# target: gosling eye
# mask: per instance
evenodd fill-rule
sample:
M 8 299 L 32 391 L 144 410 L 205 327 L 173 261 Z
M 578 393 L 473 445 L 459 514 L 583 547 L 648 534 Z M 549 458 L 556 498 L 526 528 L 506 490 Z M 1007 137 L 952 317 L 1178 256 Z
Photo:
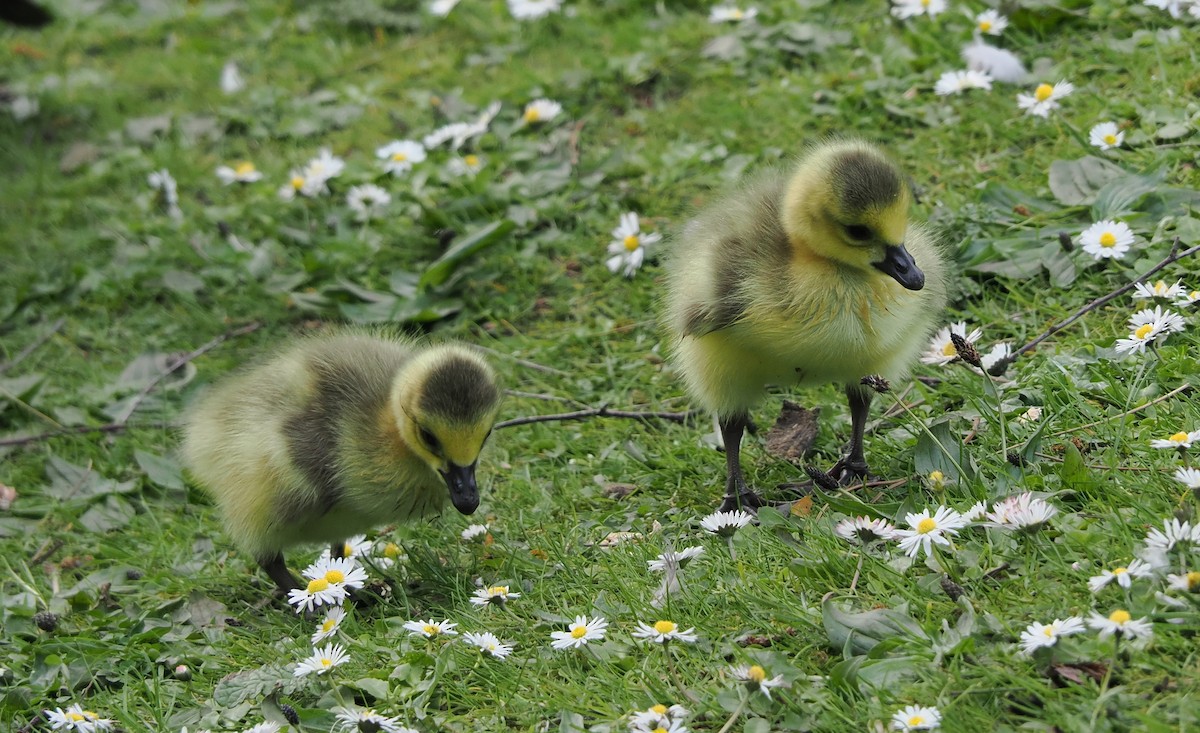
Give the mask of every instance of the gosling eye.
M 866 242 L 873 238 L 873 233 L 869 226 L 858 224 L 851 224 L 845 226 L 845 231 L 849 238 L 857 242 Z
M 419 431 L 420 438 L 433 453 L 439 454 L 441 450 L 441 446 L 440 442 L 432 432 L 426 428 L 421 427 Z

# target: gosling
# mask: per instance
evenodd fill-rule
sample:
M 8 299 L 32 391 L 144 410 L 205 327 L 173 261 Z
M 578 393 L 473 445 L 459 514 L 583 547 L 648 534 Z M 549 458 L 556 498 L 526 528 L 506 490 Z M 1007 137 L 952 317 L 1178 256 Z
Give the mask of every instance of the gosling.
M 216 501 L 229 534 L 285 593 L 300 585 L 285 564 L 283 549 L 305 542 L 331 542 L 337 557 L 346 538 L 385 523 L 418 518 L 440 510 L 447 496 L 460 513 L 473 514 L 481 501 L 475 475 L 477 460 L 498 413 L 502 394 L 494 371 L 475 351 L 460 345 L 419 346 L 411 340 L 344 333 L 303 339 L 259 365 L 224 381 L 198 402 L 187 417 L 182 454 L 192 477 Z
M 767 385 L 844 383 L 853 425 L 848 452 L 829 473 L 843 484 L 868 474 L 862 443 L 872 392 L 859 383 L 863 377 L 877 375 L 894 380 L 903 378 L 939 320 L 947 299 L 949 268 L 946 257 L 924 228 L 908 218 L 913 198 L 903 171 L 873 144 L 854 140 L 829 140 L 811 147 L 791 171 L 773 170 L 753 176 L 697 214 L 677 239 L 668 262 L 664 314 L 674 363 L 692 396 L 714 414 L 726 452 L 727 478 L 721 510 L 762 507 L 762 498 L 747 486 L 740 467 L 740 441 L 749 421 L 749 409 L 762 399 Z

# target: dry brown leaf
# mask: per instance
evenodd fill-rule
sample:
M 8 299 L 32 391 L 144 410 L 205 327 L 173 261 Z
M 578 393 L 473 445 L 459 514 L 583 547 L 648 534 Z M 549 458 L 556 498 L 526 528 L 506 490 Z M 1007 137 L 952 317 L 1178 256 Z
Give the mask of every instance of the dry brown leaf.
M 817 436 L 819 409 L 810 410 L 785 399 L 778 418 L 766 435 L 766 449 L 769 454 L 798 466 L 802 465 L 805 457 L 809 454 Z

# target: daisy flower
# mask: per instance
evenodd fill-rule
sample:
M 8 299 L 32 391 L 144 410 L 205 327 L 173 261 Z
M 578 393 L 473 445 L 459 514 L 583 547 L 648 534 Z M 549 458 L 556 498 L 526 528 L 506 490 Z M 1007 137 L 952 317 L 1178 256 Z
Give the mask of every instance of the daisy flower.
M 616 273 L 621 270 L 625 277 L 632 277 L 644 262 L 647 246 L 657 243 L 663 238 L 659 233 L 641 233 L 639 215 L 631 211 L 621 215 L 619 224 L 612 232 L 613 241 L 607 247 L 608 254 L 612 256 L 606 261 L 606 265 L 611 272 Z
M 319 152 L 318 156 L 309 161 L 303 170 L 303 175 L 311 186 L 319 186 L 324 190 L 326 182 L 339 175 L 345 168 L 344 160 L 332 154 L 329 148 L 322 148 Z
M 23 94 L 19 94 L 12 98 L 8 106 L 10 112 L 15 120 L 19 122 L 23 121 L 37 114 L 40 110 L 40 104 L 37 98 L 28 96 Z
M 557 631 L 551 632 L 552 648 L 559 650 L 584 646 L 592 641 L 599 641 L 605 638 L 608 622 L 602 617 L 596 617 L 589 621 L 585 615 L 579 615 L 568 627 L 568 631 Z
M 453 122 L 438 128 L 424 137 L 421 142 L 426 149 L 436 148 L 446 142 L 451 142 L 451 149 L 457 149 L 472 137 L 473 128 L 470 124 L 462 122 Z
M 738 22 L 754 19 L 758 13 L 758 9 L 752 7 L 745 10 L 733 5 L 719 5 L 712 8 L 710 12 L 709 19 L 709 23 Z
M 946 365 L 958 358 L 958 351 L 951 339 L 951 333 L 956 334 L 973 344 L 983 333 L 978 327 L 967 334 L 965 322 L 961 321 L 940 329 L 931 340 L 925 353 L 920 359 L 925 364 Z
M 1188 522 L 1181 522 L 1176 518 L 1164 520 L 1162 529 L 1154 528 L 1150 530 L 1145 539 L 1145 545 L 1149 551 L 1159 553 L 1165 553 L 1181 545 L 1181 550 L 1200 550 L 1200 524 L 1193 526 Z
M 377 713 L 372 709 L 358 710 L 342 707 L 332 709 L 336 716 L 335 731 L 341 731 L 345 733 L 357 733 L 361 731 L 375 731 L 379 733 L 417 733 L 413 729 L 400 725 L 395 717 L 386 717 Z
M 342 623 L 346 616 L 346 611 L 340 607 L 335 607 L 328 611 L 324 619 L 318 626 L 311 638 L 311 642 L 315 646 L 320 642 L 330 638 L 338 632 Z
M 1037 529 L 1058 513 L 1056 507 L 1028 492 L 1022 494 L 1011 496 L 993 505 L 992 511 L 985 514 L 991 526 L 1007 529 L 1020 530 Z
M 891 14 L 898 19 L 906 19 L 923 14 L 933 17 L 946 10 L 947 4 L 945 0 L 892 0 Z
M 932 544 L 951 546 L 951 541 L 947 535 L 956 535 L 959 529 L 966 525 L 967 520 L 954 510 L 941 505 L 932 515 L 928 509 L 919 513 L 908 513 L 905 519 L 912 529 L 897 529 L 893 537 L 899 538 L 899 548 L 911 557 L 916 557 L 922 549 L 928 556 L 932 551 Z
M 1140 283 L 1135 283 L 1135 293 L 1131 296 L 1135 299 L 1147 299 L 1162 298 L 1166 300 L 1171 300 L 1176 299 L 1183 291 L 1182 281 L 1178 280 L 1173 284 L 1169 286 L 1163 280 L 1159 280 L 1152 284 Z
M 1177 481 L 1184 484 L 1189 488 L 1195 490 L 1200 489 L 1200 469 L 1194 468 L 1178 468 L 1172 477 Z
M 1037 86 L 1032 94 L 1018 94 L 1017 100 L 1019 108 L 1024 110 L 1031 115 L 1046 118 L 1050 112 L 1059 107 L 1059 101 L 1074 91 L 1074 84 L 1064 80 L 1052 85 L 1043 82 Z
M 559 103 L 548 99 L 542 98 L 533 101 L 527 104 L 523 111 L 522 118 L 525 122 L 531 124 L 550 121 L 561 113 L 563 108 Z
M 376 156 L 381 160 L 384 171 L 395 176 L 400 176 L 409 171 L 416 164 L 424 161 L 427 156 L 425 148 L 421 143 L 410 140 L 399 140 L 380 147 L 376 151 Z
M 336 667 L 349 661 L 349 656 L 341 644 L 329 644 L 323 648 L 315 649 L 310 657 L 298 663 L 294 673 L 295 677 L 305 676 L 312 673 L 323 674 Z
M 455 177 L 473 176 L 479 172 L 485 166 L 485 160 L 480 156 L 473 154 L 469 154 L 464 156 L 453 158 L 446 163 L 445 168 L 447 173 Z
M 296 607 L 296 613 L 308 611 L 323 605 L 340 605 L 346 598 L 347 592 L 344 586 L 339 584 L 333 584 L 323 578 L 312 578 L 305 587 L 292 589 L 288 593 L 288 602 Z
M 1173 311 L 1164 309 L 1159 305 L 1152 309 L 1142 309 L 1129 318 L 1130 327 L 1136 327 L 1146 324 L 1153 324 L 1159 330 L 1167 333 L 1180 332 L 1186 330 L 1186 322 L 1184 318 Z
M 253 163 L 248 161 L 241 161 L 232 167 L 228 166 L 221 166 L 216 169 L 216 174 L 224 185 L 230 185 L 236 182 L 245 183 L 255 182 L 263 178 L 263 174 L 257 170 Z
M 941 712 L 935 707 L 926 707 L 914 705 L 910 705 L 896 712 L 891 718 L 891 729 L 904 731 L 927 730 L 935 730 L 940 726 Z
M 168 215 L 175 220 L 182 220 L 182 212 L 179 206 L 179 202 L 176 182 L 167 168 L 149 173 L 147 180 L 150 187 L 158 192 L 162 202 L 166 207 Z
M 1006 50 L 992 46 L 977 38 L 973 43 L 964 46 L 961 52 L 961 56 L 970 69 L 988 74 L 994 82 L 1017 83 L 1024 81 L 1027 76 L 1027 71 L 1018 57 Z
M 486 524 L 472 524 L 463 530 L 460 535 L 461 539 L 465 541 L 482 540 L 486 538 L 490 526 Z
M 330 557 L 321 557 L 303 571 L 304 577 L 312 580 L 323 579 L 331 585 L 338 585 L 348 589 L 360 588 L 367 580 L 366 572 L 353 557 L 334 558 Z
M 439 17 L 446 17 L 456 7 L 460 0 L 433 0 L 427 7 L 429 13 Z
M 468 632 L 463 635 L 463 640 L 468 643 L 477 647 L 482 651 L 489 653 L 494 657 L 498 659 L 504 659 L 512 653 L 513 649 L 512 645 L 504 644 L 493 634 L 489 632 L 476 633 L 472 632 Z
M 997 10 L 989 9 L 980 13 L 975 17 L 976 29 L 981 33 L 989 35 L 998 36 L 1006 29 L 1009 21 L 1006 16 L 1002 15 Z
M 113 720 L 101 718 L 95 712 L 82 709 L 81 704 L 73 704 L 65 710 L 58 708 L 51 710 L 47 709 L 43 711 L 53 730 L 61 729 L 81 733 L 91 733 L 110 730 L 113 724 Z
M 1008 359 L 1011 355 L 1012 351 L 1011 346 L 1007 343 L 997 343 L 989 351 L 981 356 L 981 367 L 984 372 L 989 372 L 1000 362 Z
M 386 569 L 391 567 L 397 563 L 405 563 L 408 559 L 402 548 L 397 544 L 393 542 L 387 542 L 378 553 L 374 556 L 374 562 L 379 568 Z
M 279 188 L 277 193 L 280 199 L 287 201 L 293 200 L 298 195 L 310 196 L 315 195 L 325 188 L 322 181 L 319 186 L 310 185 L 302 170 L 292 170 L 289 175 L 288 182 Z
M 676 551 L 668 550 L 658 555 L 656 559 L 647 561 L 649 571 L 665 572 L 669 566 L 678 569 L 682 569 L 693 559 L 705 554 L 705 548 L 701 546 L 695 546 Z
M 509 591 L 509 586 L 506 585 L 502 586 L 498 585 L 476 590 L 472 598 L 469 599 L 472 604 L 480 606 L 496 605 L 502 607 L 509 599 L 520 597 L 520 593 Z
M 347 193 L 347 206 L 354 212 L 358 221 L 368 221 L 374 218 L 386 208 L 391 203 L 391 196 L 386 190 L 376 184 L 365 184 L 351 187 Z
M 508 9 L 513 18 L 519 20 L 531 20 L 541 18 L 549 14 L 560 10 L 561 0 L 508 0 Z
M 1189 449 L 1193 443 L 1200 441 L 1200 430 L 1188 432 L 1181 431 L 1167 437 L 1166 439 L 1155 439 L 1151 440 L 1151 447 L 1161 449 Z
M 790 687 L 790 683 L 784 680 L 781 675 L 769 679 L 766 672 L 762 666 L 756 665 L 743 665 L 731 667 L 730 672 L 735 678 L 745 683 L 750 692 L 760 692 L 770 699 L 770 689 L 775 688 L 785 688 Z
M 979 501 L 974 504 L 965 512 L 961 513 L 962 519 L 966 522 L 975 522 L 984 516 L 988 510 L 988 506 L 986 501 Z
M 279 723 L 269 722 L 263 722 L 252 727 L 243 732 L 246 733 L 279 733 L 281 726 Z
M 1181 306 L 1188 306 L 1193 305 L 1200 301 L 1200 290 L 1191 290 L 1193 291 L 1181 292 L 1176 299 L 1176 305 Z M 1195 6 L 1200 8 L 1200 5 Z
M 834 530 L 835 535 L 850 543 L 864 545 L 883 540 L 893 539 L 896 527 L 888 521 L 864 516 L 842 519 L 835 525 Z
M 1168 589 L 1191 593 L 1200 593 L 1200 572 L 1195 571 L 1191 571 L 1183 574 L 1167 574 Z
M 724 511 L 717 511 L 701 519 L 701 527 L 707 532 L 724 537 L 732 536 L 738 530 L 754 521 L 754 516 L 742 510 Z
M 236 94 L 245 88 L 245 82 L 236 63 L 232 61 L 228 61 L 222 68 L 220 76 L 219 85 L 223 93 L 229 95 Z
M 969 70 L 950 71 L 944 72 L 935 84 L 934 90 L 937 95 L 946 96 L 963 92 L 970 89 L 978 89 L 991 90 L 992 79 L 986 73 L 968 69 Z
M 1020 640 L 1023 654 L 1030 655 L 1037 649 L 1050 647 L 1055 645 L 1060 637 L 1082 633 L 1086 628 L 1082 618 L 1073 616 L 1066 619 L 1056 619 L 1049 624 L 1032 623 L 1021 633 Z
M 413 636 L 421 636 L 427 639 L 431 639 L 440 636 L 451 636 L 458 635 L 459 632 L 453 628 L 458 624 L 443 620 L 439 622 L 432 619 L 427 620 L 415 620 L 406 622 L 403 626 Z
M 1092 593 L 1096 593 L 1114 581 L 1121 587 L 1127 589 L 1131 587 L 1133 579 L 1150 577 L 1152 573 L 1152 567 L 1147 563 L 1139 559 L 1134 559 L 1126 566 L 1120 566 L 1110 570 L 1104 569 L 1100 575 L 1091 577 L 1088 582 L 1088 586 Z
M 1079 241 L 1084 251 L 1097 260 L 1108 258 L 1122 259 L 1134 240 L 1133 232 L 1125 223 L 1108 220 L 1103 220 L 1093 224 L 1079 234 Z
M 682 720 L 687 717 L 689 713 L 687 709 L 677 704 L 669 706 L 661 704 L 655 704 L 646 710 L 633 713 L 630 718 L 629 725 L 630 729 L 639 733 L 648 733 L 661 728 L 670 731 L 687 731 L 682 727 Z
M 634 638 L 647 640 L 651 642 L 664 644 L 672 640 L 676 640 L 689 643 L 697 641 L 698 637 L 694 632 L 694 627 L 681 631 L 679 627 L 675 622 L 668 620 L 658 620 L 653 625 L 637 622 L 638 629 L 631 634 Z
M 1093 611 L 1087 621 L 1089 626 L 1100 632 L 1100 638 L 1105 638 L 1115 634 L 1121 637 L 1128 637 L 1132 639 L 1151 637 L 1153 631 L 1152 624 L 1144 618 L 1138 619 L 1133 619 L 1130 613 L 1123 609 L 1116 609 L 1107 617 Z
M 1114 148 L 1120 147 L 1124 139 L 1124 132 L 1120 131 L 1116 123 L 1112 122 L 1103 122 L 1097 124 L 1090 129 L 1089 136 L 1089 140 L 1090 144 L 1102 150 L 1108 150 Z

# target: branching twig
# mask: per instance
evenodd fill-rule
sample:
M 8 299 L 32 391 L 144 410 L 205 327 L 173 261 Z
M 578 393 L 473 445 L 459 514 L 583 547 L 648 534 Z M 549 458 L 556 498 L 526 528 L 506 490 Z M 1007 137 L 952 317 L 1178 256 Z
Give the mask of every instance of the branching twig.
M 124 423 L 113 423 L 91 426 L 71 426 L 38 434 L 18 437 L 0 438 L 0 447 L 18 446 L 66 435 L 79 435 L 91 433 L 108 433 L 119 432 L 129 429 L 137 429 L 150 428 L 159 429 L 177 427 L 176 423 L 159 421 L 158 422 L 142 423 L 131 425 Z
M 997 362 L 989 371 L 994 375 L 1000 375 L 1019 357 L 1035 348 L 1045 340 L 1067 327 L 1088 313 L 1104 305 L 1114 299 L 1135 288 L 1137 284 L 1144 282 L 1154 274 L 1175 262 L 1200 252 L 1200 244 L 1179 252 L 1180 239 L 1176 236 L 1169 255 L 1139 277 L 1118 289 L 1087 304 L 1070 316 L 1055 324 L 1031 341 Z
M 61 329 L 65 322 L 65 318 L 60 318 L 50 326 L 48 330 L 23 349 L 15 356 L 11 360 L 0 365 L 0 374 L 5 373 L 9 369 L 18 364 L 39 348 L 57 333 Z
M 1119 414 L 1072 428 L 1051 433 L 1046 437 L 1056 437 L 1072 433 L 1126 417 L 1134 414 L 1146 408 L 1164 401 L 1178 394 L 1189 392 L 1192 388 L 1190 384 L 1185 384 L 1150 401 Z
M 514 418 L 496 423 L 493 428 L 498 429 L 522 425 L 546 422 L 575 420 L 593 417 L 609 417 L 646 420 L 653 419 L 659 419 L 683 423 L 701 413 L 697 410 L 691 410 L 684 412 L 651 412 L 616 410 L 610 409 L 606 405 L 598 408 L 591 408 L 572 412 Z

